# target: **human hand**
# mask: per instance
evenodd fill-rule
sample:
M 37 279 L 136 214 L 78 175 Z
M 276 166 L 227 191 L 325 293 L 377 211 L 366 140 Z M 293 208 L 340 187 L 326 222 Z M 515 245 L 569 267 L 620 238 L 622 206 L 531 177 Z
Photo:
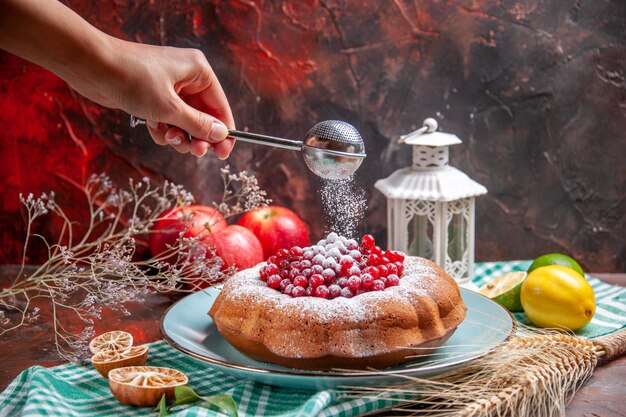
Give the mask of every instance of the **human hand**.
M 68 81 L 79 93 L 107 107 L 118 108 L 146 120 L 151 137 L 158 145 L 169 145 L 181 153 L 190 152 L 199 158 L 211 149 L 219 159 L 225 159 L 230 153 L 234 144 L 234 139 L 227 139 L 228 129 L 235 129 L 232 112 L 220 83 L 202 52 L 194 49 L 153 46 L 124 41 L 110 37 L 110 49 L 101 54 L 105 63 L 103 72 L 95 63 L 92 77 L 77 77 Z M 194 138 L 189 142 L 186 131 Z
M 0 0 L 2 11 L 0 15 L 0 47 L 38 64 L 56 73 L 82 95 L 104 106 L 120 109 L 147 120 L 149 132 L 155 142 L 161 145 L 170 145 L 180 152 L 202 156 L 211 148 L 220 159 L 225 159 L 232 149 L 235 140 L 226 138 L 229 129 L 235 128 L 231 110 L 223 90 L 204 54 L 198 50 L 145 45 L 121 40 L 99 31 L 59 1 L 21 0 Z M 185 131 L 190 133 L 195 139 L 187 141 Z

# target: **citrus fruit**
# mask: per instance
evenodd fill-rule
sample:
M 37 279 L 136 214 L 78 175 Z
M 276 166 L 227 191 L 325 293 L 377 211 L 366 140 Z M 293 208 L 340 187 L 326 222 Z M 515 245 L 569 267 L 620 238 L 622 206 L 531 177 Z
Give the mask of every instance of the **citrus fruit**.
M 100 335 L 91 340 L 89 345 L 90 351 L 94 354 L 104 350 L 124 351 L 130 348 L 133 343 L 133 338 L 131 334 L 123 331 L 115 330 Z
M 118 351 L 110 349 L 101 351 L 97 353 L 92 357 L 91 361 L 96 370 L 107 379 L 110 371 L 117 368 L 131 366 L 138 366 L 145 365 L 148 354 L 148 346 L 146 345 L 132 347 L 123 351 Z
M 128 405 L 147 407 L 156 405 L 165 393 L 167 400 L 173 400 L 175 387 L 187 384 L 188 380 L 187 376 L 180 371 L 173 369 L 164 367 L 142 366 L 131 366 L 114 369 L 109 372 L 109 384 L 112 394 L 122 403 Z
M 565 328 L 571 330 L 577 330 L 589 323 L 595 312 L 595 297 L 593 289 L 583 276 L 571 268 L 560 265 L 548 265 L 536 269 L 529 273 L 522 285 L 520 297 L 522 306 L 529 320 L 539 327 Z
M 512 312 L 521 312 L 523 309 L 520 300 L 520 293 L 522 284 L 527 275 L 526 272 L 520 271 L 514 271 L 502 275 L 489 282 L 479 289 L 479 293 L 495 301 L 500 304 L 508 310 Z
M 550 253 L 537 257 L 533 262 L 527 271 L 529 273 L 538 268 L 543 266 L 554 265 L 559 265 L 563 266 L 568 267 L 574 270 L 584 277 L 584 271 L 576 260 L 569 256 L 563 254 L 557 253 Z

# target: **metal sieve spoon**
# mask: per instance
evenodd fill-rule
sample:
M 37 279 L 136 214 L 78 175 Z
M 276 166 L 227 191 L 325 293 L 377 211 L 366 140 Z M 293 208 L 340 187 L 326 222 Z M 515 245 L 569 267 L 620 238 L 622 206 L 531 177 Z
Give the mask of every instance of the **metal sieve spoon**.
M 334 180 L 345 179 L 351 176 L 358 168 L 366 156 L 362 137 L 354 127 L 346 122 L 334 120 L 328 120 L 318 123 L 310 129 L 303 141 L 276 137 L 254 133 L 235 130 L 229 130 L 229 137 L 245 142 L 294 150 L 301 151 L 306 164 L 311 171 L 321 178 Z M 145 124 L 145 120 L 131 116 L 131 128 L 141 124 Z

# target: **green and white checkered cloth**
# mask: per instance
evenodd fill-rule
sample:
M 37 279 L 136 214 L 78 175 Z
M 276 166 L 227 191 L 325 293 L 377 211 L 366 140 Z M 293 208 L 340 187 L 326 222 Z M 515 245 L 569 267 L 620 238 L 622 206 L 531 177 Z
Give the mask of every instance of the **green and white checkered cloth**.
M 269 386 L 239 379 L 211 369 L 205 364 L 181 353 L 161 340 L 150 345 L 148 365 L 173 367 L 186 373 L 189 378 L 189 386 L 201 395 L 230 394 L 237 403 L 239 416 L 272 416 L 289 417 L 293 416 L 346 417 L 370 414 L 398 405 L 391 392 L 378 398 L 372 397 L 355 398 L 336 390 L 313 392 Z M 91 366 L 68 364 L 50 368 L 35 366 L 23 371 L 0 395 L 0 416 L 61 416 L 65 417 L 82 416 L 130 416 L 157 415 L 146 408 L 129 407 L 121 404 L 110 394 L 107 380 L 101 377 Z M 583 336 L 595 337 L 614 332 L 626 326 L 626 288 L 610 285 L 588 276 L 590 282 L 595 291 L 597 307 L 593 321 L 578 333 Z M 477 263 L 475 283 L 479 286 L 497 276 L 510 271 L 528 269 L 529 261 Z M 176 417 L 215 416 L 217 412 L 198 406 L 193 406 L 175 413 Z M 516 314 L 516 319 L 523 322 L 525 318 L 523 314 Z

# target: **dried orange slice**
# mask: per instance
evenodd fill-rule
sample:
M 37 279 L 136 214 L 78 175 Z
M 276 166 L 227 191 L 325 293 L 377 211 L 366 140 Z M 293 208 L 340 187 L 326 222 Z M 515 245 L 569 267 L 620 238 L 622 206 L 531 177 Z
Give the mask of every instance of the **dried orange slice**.
M 132 366 L 140 366 L 145 365 L 148 354 L 148 345 L 141 345 L 122 351 L 117 351 L 110 349 L 101 351 L 94 355 L 91 360 L 92 364 L 100 374 L 106 378 L 108 378 L 108 373 L 112 370 L 118 368 Z
M 106 350 L 123 351 L 129 349 L 133 343 L 133 338 L 131 334 L 120 330 L 115 330 L 100 335 L 91 340 L 89 347 L 92 353 L 95 354 L 101 351 Z
M 164 394 L 168 400 L 174 399 L 174 391 L 176 386 L 184 385 L 188 383 L 188 379 L 186 375 L 180 371 L 174 369 L 163 367 L 141 366 L 132 366 L 114 369 L 110 371 L 108 375 L 110 389 L 113 395 L 123 404 L 137 406 L 155 406 Z

